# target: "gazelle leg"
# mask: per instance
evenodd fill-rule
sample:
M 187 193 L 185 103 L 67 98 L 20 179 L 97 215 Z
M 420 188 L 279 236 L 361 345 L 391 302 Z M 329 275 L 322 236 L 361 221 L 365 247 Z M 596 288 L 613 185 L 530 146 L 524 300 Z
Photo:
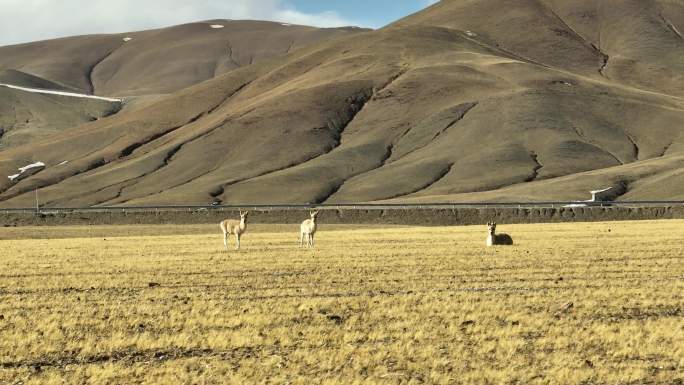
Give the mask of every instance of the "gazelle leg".
M 310 235 L 311 239 L 311 247 L 314 248 L 315 246 L 315 233 L 313 233 Z
M 236 234 L 236 250 L 240 250 L 240 234 Z
M 228 250 L 228 242 L 227 244 L 228 239 L 228 235 L 225 231 L 223 234 L 223 238 L 225 249 Z

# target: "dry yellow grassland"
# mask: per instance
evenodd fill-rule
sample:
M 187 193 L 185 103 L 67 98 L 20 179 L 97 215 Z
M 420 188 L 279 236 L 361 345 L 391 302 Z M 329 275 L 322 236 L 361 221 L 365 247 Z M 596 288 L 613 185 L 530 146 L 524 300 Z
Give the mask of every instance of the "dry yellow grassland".
M 321 226 L 315 251 L 298 248 L 298 226 L 249 226 L 239 253 L 224 251 L 218 226 L 134 226 L 0 229 L 0 383 L 42 384 L 253 384 L 684 384 L 684 221 L 499 226 L 499 230 L 513 235 L 515 247 L 485 248 L 486 226 L 421 228 Z

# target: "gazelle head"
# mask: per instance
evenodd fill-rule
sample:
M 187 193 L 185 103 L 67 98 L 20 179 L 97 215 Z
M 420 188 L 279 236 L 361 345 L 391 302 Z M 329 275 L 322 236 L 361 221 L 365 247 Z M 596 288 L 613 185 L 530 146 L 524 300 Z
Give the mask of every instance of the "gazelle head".
M 240 210 L 240 214 L 241 222 L 246 222 L 248 217 L 249 211 L 244 211 Z
M 320 211 L 310 211 L 310 215 L 312 223 L 313 221 L 314 223 L 316 219 L 319 212 Z
M 497 224 L 494 222 L 490 222 L 486 225 L 488 225 L 488 228 L 489 234 L 494 235 L 495 233 L 496 228 Z

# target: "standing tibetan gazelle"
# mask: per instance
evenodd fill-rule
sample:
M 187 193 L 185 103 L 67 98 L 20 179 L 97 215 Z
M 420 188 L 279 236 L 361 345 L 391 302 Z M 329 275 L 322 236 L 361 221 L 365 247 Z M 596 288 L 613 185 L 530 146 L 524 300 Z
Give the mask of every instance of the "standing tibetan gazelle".
M 225 249 L 228 250 L 228 238 L 230 234 L 234 234 L 236 238 L 236 250 L 240 250 L 240 240 L 241 236 L 246 230 L 246 224 L 249 211 L 244 212 L 240 211 L 240 220 L 225 220 L 220 223 L 220 227 L 223 233 Z
M 503 245 L 513 245 L 513 240 L 511 236 L 507 234 L 495 234 L 497 223 L 491 222 L 487 224 L 488 226 L 488 234 L 486 242 L 486 246 Z
M 312 248 L 314 247 L 314 238 L 317 227 L 316 219 L 319 211 L 312 212 L 311 210 L 310 215 L 310 219 L 304 220 L 300 226 L 300 247 L 304 246 L 305 239 L 307 247 Z

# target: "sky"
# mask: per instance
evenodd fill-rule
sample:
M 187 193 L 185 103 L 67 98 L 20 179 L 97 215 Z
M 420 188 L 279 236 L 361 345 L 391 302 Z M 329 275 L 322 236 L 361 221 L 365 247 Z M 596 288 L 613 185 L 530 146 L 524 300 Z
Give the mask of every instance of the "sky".
M 67 36 L 101 33 L 117 33 L 149 29 L 208 19 L 246 19 L 269 20 L 322 27 L 332 27 L 352 25 L 364 27 L 378 28 L 426 7 L 437 0 L 0 0 L 0 46 Z

